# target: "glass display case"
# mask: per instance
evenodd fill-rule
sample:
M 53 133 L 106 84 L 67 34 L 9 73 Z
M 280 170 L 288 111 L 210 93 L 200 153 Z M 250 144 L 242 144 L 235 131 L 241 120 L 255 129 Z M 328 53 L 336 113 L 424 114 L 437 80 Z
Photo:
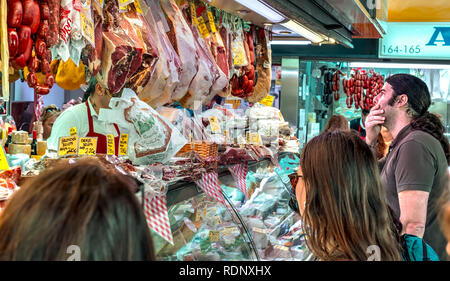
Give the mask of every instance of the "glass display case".
M 289 181 L 282 180 L 284 176 L 297 170 L 299 159 L 297 154 L 286 153 L 279 156 L 279 168 L 268 159 L 257 162 L 249 163 L 246 181 L 248 196 L 246 201 L 244 195 L 236 186 L 235 180 L 226 167 L 219 167 L 219 179 L 226 202 L 225 206 L 204 194 L 194 183 L 180 182 L 170 187 L 167 195 L 169 219 L 174 241 L 174 246 L 168 243 L 156 233 L 152 233 L 158 260 L 194 261 L 221 260 L 229 261 L 282 260 L 307 260 L 312 257 L 306 248 L 302 225 L 299 215 L 289 208 L 289 204 L 291 187 Z

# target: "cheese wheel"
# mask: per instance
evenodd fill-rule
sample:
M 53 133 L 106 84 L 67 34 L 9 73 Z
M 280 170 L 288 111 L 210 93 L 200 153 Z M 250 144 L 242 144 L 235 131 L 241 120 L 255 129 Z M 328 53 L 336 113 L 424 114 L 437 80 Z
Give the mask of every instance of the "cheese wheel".
M 27 144 L 28 142 L 28 133 L 25 131 L 17 131 L 12 133 L 12 143 L 17 144 Z
M 37 155 L 44 155 L 46 153 L 47 147 L 47 142 L 45 141 L 38 140 L 37 143 Z
M 8 153 L 11 154 L 18 154 L 23 153 L 29 155 L 31 154 L 31 145 L 18 144 L 10 143 L 8 147 Z

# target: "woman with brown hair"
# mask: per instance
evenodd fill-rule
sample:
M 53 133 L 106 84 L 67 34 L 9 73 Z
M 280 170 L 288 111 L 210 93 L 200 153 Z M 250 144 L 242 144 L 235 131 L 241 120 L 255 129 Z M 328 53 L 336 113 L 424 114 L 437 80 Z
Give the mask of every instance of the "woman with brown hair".
M 347 119 L 342 115 L 334 115 L 332 116 L 331 116 L 326 125 L 324 129 L 324 132 L 328 131 L 339 130 L 349 130 L 349 127 Z
M 333 132 L 324 132 L 307 143 L 302 153 L 296 194 L 307 235 L 307 244 L 309 248 L 318 259 L 327 261 L 342 260 L 362 261 L 369 260 L 370 254 L 374 247 L 380 250 L 378 260 L 389 261 L 401 261 L 401 246 L 398 240 L 397 229 L 391 218 L 388 207 L 385 201 L 385 195 L 380 181 L 377 163 L 369 147 L 356 133 L 349 131 L 335 131 Z
M 52 261 L 73 259 L 72 254 L 75 248 L 79 250 L 79 259 L 85 261 L 108 261 L 155 260 L 153 245 L 148 226 L 140 205 L 135 195 L 131 190 L 137 188 L 136 182 L 114 171 L 106 170 L 98 160 L 81 160 L 74 164 L 66 164 L 46 171 L 32 180 L 24 184 L 13 196 L 0 216 L 0 260 L 41 261 Z

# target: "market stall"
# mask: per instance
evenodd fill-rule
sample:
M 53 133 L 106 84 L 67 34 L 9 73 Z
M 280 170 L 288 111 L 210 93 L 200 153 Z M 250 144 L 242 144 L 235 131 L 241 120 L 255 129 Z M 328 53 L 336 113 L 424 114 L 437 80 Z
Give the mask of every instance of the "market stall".
M 298 166 L 299 143 L 291 127 L 278 109 L 273 107 L 273 98 L 269 95 L 272 79 L 271 66 L 270 31 L 201 1 L 147 0 L 109 1 L 10 0 L 2 2 L 2 72 L 2 94 L 7 101 L 10 82 L 19 81 L 34 90 L 32 127 L 29 132 L 18 129 L 12 119 L 2 123 L 2 148 L 0 152 L 0 211 L 23 183 L 60 163 L 72 163 L 86 157 L 98 157 L 106 167 L 132 177 L 140 184 L 140 190 L 137 194 L 153 236 L 158 257 L 167 260 L 300 260 L 308 258 L 300 221 L 288 205 L 292 189 L 286 175 L 295 172 Z M 81 128 L 72 127 L 59 139 L 57 147 L 39 138 L 43 131 L 38 121 L 43 110 L 43 96 L 52 95 L 51 89 L 56 85 L 65 90 L 85 89 L 93 77 L 111 97 L 109 108 L 101 111 L 98 118 L 118 125 L 121 133 L 117 137 L 106 135 L 107 153 L 99 153 L 100 138 L 80 134 Z

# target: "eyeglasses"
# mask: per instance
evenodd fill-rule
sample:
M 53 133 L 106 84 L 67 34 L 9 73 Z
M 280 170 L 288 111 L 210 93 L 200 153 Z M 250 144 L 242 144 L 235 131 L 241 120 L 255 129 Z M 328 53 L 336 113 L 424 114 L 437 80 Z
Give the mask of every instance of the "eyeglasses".
M 60 111 L 56 108 L 49 108 L 44 111 L 47 113 L 54 111 Z
M 295 190 L 298 183 L 299 178 L 302 178 L 303 176 L 304 175 L 299 175 L 296 173 L 295 173 L 288 175 L 288 176 L 290 180 L 291 186 L 291 191 L 295 196 Z

